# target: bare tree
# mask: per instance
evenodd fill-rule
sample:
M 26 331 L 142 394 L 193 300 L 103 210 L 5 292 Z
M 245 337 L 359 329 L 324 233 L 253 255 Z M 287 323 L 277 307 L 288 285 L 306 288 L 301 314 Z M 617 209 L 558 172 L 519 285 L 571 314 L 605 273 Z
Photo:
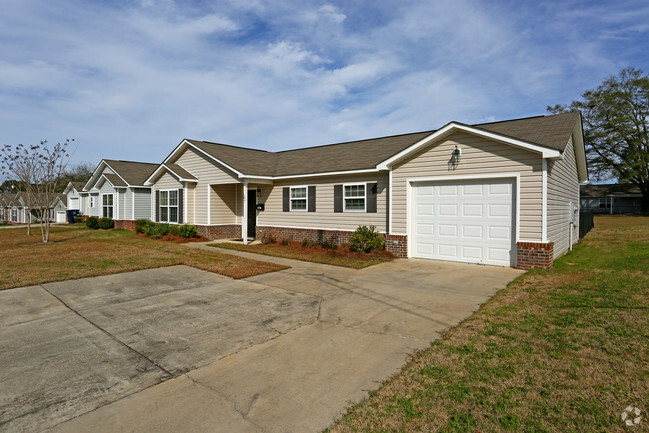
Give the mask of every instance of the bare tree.
M 23 184 L 25 192 L 25 199 L 29 212 L 27 219 L 31 225 L 31 215 L 33 211 L 40 223 L 43 244 L 49 242 L 50 236 L 50 210 L 55 200 L 57 191 L 70 157 L 67 151 L 67 146 L 75 140 L 68 139 L 64 142 L 50 147 L 45 140 L 38 145 L 27 147 L 20 144 L 16 146 L 4 145 L 3 155 L 0 161 L 0 169 L 5 173 L 17 179 Z

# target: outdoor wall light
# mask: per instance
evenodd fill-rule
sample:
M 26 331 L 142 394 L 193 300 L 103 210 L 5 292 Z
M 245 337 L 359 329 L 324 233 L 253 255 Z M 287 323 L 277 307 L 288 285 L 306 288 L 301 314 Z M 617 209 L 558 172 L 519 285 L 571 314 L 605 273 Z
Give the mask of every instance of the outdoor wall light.
M 459 163 L 461 152 L 461 150 L 456 144 L 455 147 L 453 151 L 452 152 L 451 158 L 451 162 L 455 164 Z

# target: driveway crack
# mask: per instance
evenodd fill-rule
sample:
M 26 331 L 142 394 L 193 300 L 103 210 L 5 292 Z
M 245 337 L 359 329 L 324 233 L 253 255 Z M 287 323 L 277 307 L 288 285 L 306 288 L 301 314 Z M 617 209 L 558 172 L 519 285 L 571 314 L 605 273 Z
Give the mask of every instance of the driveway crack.
M 174 374 L 166 369 L 158 363 L 132 347 L 120 340 L 108 331 L 90 320 L 69 305 L 62 299 L 46 288 L 42 285 L 39 285 L 42 289 L 58 300 L 62 305 L 75 314 L 119 344 L 129 350 L 141 357 L 162 371 L 169 377 L 174 377 Z

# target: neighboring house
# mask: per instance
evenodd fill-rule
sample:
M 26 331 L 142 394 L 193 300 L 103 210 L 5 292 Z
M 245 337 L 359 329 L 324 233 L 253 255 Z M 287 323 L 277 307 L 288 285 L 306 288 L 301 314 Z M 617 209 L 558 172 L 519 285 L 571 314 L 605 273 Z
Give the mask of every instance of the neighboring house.
M 68 199 L 66 194 L 57 194 L 52 205 L 50 212 L 50 221 L 57 223 L 67 223 L 67 207 Z
M 32 200 L 31 210 L 27 205 L 27 200 L 26 193 L 22 192 L 15 194 L 4 194 L 2 199 L 3 203 L 4 214 L 7 222 L 18 224 L 26 224 L 29 217 L 32 223 L 38 223 L 40 220 L 40 213 L 35 208 L 34 200 Z M 66 205 L 67 199 L 65 194 L 56 194 L 54 199 L 47 211 L 43 212 L 46 218 L 51 222 L 59 222 L 61 212 L 65 213 L 67 208 Z
M 157 164 L 127 161 L 110 160 L 104 159 L 99 164 L 79 194 L 80 198 L 80 208 L 83 215 L 102 217 L 112 217 L 115 221 L 115 227 L 133 229 L 135 219 L 151 219 L 151 186 L 143 184 L 158 166 Z
M 10 193 L 0 193 L 0 223 L 7 223 L 11 222 L 11 208 L 16 194 Z
M 374 225 L 386 237 L 388 250 L 400 256 L 522 267 L 550 267 L 553 259 L 566 252 L 578 239 L 579 183 L 588 180 L 580 113 L 571 113 L 473 125 L 452 122 L 437 130 L 278 152 L 269 152 L 195 140 L 184 139 L 145 182 L 153 188 L 151 215 L 155 221 L 196 224 L 202 235 L 209 238 L 258 237 L 345 241 L 359 225 Z
M 78 210 L 81 214 L 81 194 L 83 190 L 84 182 L 69 182 L 64 192 L 67 196 L 67 210 Z
M 616 214 L 623 213 L 639 213 L 642 209 L 642 194 L 640 188 L 636 185 L 627 183 L 625 184 L 592 184 L 582 185 L 580 189 L 581 193 L 580 202 L 582 209 L 600 213 Z

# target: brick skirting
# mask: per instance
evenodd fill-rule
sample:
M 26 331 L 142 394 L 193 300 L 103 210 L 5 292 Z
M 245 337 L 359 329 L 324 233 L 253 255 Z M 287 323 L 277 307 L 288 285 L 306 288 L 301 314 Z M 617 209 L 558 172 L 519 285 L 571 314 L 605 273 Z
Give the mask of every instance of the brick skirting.
M 126 230 L 135 231 L 135 221 L 133 220 L 114 220 L 114 227 L 118 229 L 122 229 Z
M 211 240 L 220 239 L 236 239 L 241 238 L 241 225 L 232 224 L 230 225 L 212 225 L 208 226 L 204 225 L 196 225 L 197 230 L 198 234 L 206 238 Z
M 535 242 L 517 242 L 517 268 L 525 270 L 535 268 L 551 269 L 553 264 L 553 251 L 554 243 L 552 242 L 545 243 Z
M 322 243 L 326 241 L 335 243 L 339 245 L 348 243 L 353 232 L 349 231 L 331 230 L 306 229 L 283 227 L 274 227 L 256 226 L 256 238 L 262 240 L 268 237 L 275 239 L 277 241 L 287 240 L 298 241 L 298 242 L 308 240 L 317 243 Z M 399 235 L 390 235 L 382 234 L 386 242 L 386 250 L 392 253 L 398 257 L 407 257 L 407 236 Z

